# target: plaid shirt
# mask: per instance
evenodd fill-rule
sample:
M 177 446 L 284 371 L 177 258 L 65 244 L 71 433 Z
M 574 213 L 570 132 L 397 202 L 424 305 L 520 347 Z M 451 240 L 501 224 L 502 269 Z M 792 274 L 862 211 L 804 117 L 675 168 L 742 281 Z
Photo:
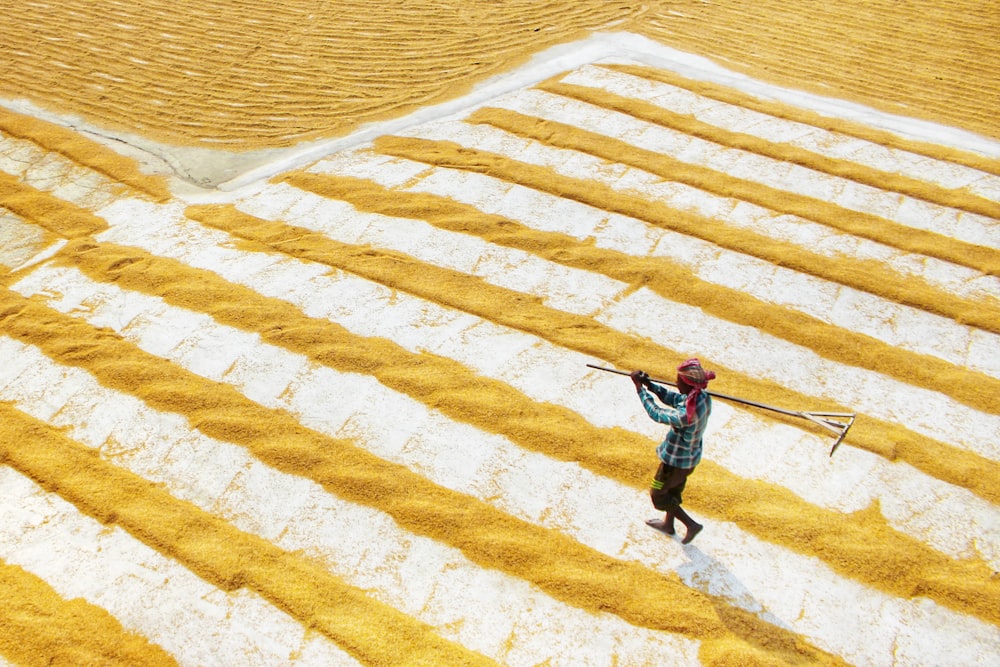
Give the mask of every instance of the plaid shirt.
M 639 388 L 639 396 L 648 415 L 656 422 L 672 426 L 664 440 L 657 448 L 658 457 L 664 463 L 672 467 L 688 469 L 697 466 L 702 456 L 702 440 L 712 408 L 711 397 L 706 393 L 701 393 L 696 401 L 695 417 L 691 423 L 687 422 L 686 410 L 685 406 L 687 395 L 672 391 L 661 385 L 652 384 L 650 388 L 643 386 Z M 654 393 L 666 406 L 659 406 L 654 399 Z

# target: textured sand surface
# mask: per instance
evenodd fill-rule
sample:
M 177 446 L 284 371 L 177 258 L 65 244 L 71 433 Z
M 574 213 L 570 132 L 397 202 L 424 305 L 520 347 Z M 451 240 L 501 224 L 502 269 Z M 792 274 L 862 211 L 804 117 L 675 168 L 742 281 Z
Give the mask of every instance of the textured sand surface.
M 472 84 L 515 66 L 542 49 L 603 28 L 639 32 L 680 49 L 711 57 L 735 70 L 813 92 L 863 101 L 890 111 L 941 121 L 1000 138 L 994 111 L 1000 107 L 999 12 L 989 3 L 976 1 L 791 3 L 769 0 L 758 2 L 638 2 L 595 0 L 567 2 L 399 1 L 381 3 L 307 0 L 216 2 L 180 0 L 33 2 L 3 2 L 6 27 L 0 57 L 4 72 L 0 95 L 26 98 L 54 110 L 80 114 L 107 127 L 147 135 L 170 143 L 249 148 L 285 146 L 309 138 L 341 135 L 367 122 L 385 118 L 465 92 Z

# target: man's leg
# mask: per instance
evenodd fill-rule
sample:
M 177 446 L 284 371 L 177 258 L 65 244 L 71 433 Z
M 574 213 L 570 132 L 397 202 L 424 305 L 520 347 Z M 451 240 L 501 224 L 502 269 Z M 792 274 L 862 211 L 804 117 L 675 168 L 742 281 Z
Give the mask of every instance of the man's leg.
M 666 465 L 661 462 L 655 474 L 651 489 L 651 499 L 654 507 L 666 513 L 663 520 L 647 520 L 647 524 L 669 535 L 675 535 L 674 521 L 676 516 L 675 512 L 681 501 L 681 495 L 686 483 L 686 479 L 692 470 L 674 468 Z
M 704 527 L 692 519 L 680 506 L 682 499 L 682 493 L 686 485 L 687 478 L 694 470 L 673 468 L 661 463 L 656 473 L 651 490 L 651 499 L 655 508 L 667 512 L 663 520 L 654 519 L 646 521 L 648 525 L 669 535 L 674 535 L 676 531 L 674 525 L 675 518 L 680 519 L 686 528 L 686 534 L 681 543 L 685 544 L 690 543 Z
M 704 527 L 695 521 L 686 512 L 681 506 L 682 500 L 682 494 L 685 488 L 687 479 L 694 469 L 686 469 L 678 470 L 672 478 L 677 481 L 670 490 L 672 496 L 677 505 L 669 509 L 673 516 L 678 519 L 685 525 L 686 531 L 685 537 L 682 540 L 682 544 L 689 544 Z
M 667 511 L 663 520 L 653 519 L 647 520 L 646 524 L 669 535 L 674 535 L 675 533 L 674 520 L 675 516 L 673 511 Z
M 686 526 L 686 534 L 681 544 L 687 544 L 691 542 L 699 532 L 703 529 L 703 525 L 699 524 L 690 517 L 679 505 L 672 513 Z

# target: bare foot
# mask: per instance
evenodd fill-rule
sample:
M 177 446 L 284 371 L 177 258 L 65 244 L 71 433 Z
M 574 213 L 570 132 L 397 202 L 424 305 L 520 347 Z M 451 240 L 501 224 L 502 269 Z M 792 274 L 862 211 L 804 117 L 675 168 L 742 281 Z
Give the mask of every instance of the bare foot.
M 699 524 L 695 524 L 687 529 L 685 538 L 682 540 L 682 544 L 687 544 L 691 542 L 703 528 L 703 525 Z
M 673 525 L 665 521 L 657 519 L 651 519 L 646 521 L 647 525 L 655 529 L 670 535 L 676 534 Z

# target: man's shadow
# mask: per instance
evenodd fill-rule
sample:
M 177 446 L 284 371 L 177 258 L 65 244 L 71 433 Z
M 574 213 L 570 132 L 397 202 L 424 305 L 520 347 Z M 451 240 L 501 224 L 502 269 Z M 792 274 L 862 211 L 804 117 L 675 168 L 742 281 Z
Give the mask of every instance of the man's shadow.
M 799 653 L 799 637 L 791 625 L 769 611 L 738 578 L 718 560 L 710 556 L 693 544 L 681 546 L 688 560 L 676 568 L 676 572 L 686 585 L 708 594 L 722 622 L 735 635 L 768 651 L 786 651 L 790 653 Z M 761 637 L 767 637 L 767 646 L 762 645 Z

